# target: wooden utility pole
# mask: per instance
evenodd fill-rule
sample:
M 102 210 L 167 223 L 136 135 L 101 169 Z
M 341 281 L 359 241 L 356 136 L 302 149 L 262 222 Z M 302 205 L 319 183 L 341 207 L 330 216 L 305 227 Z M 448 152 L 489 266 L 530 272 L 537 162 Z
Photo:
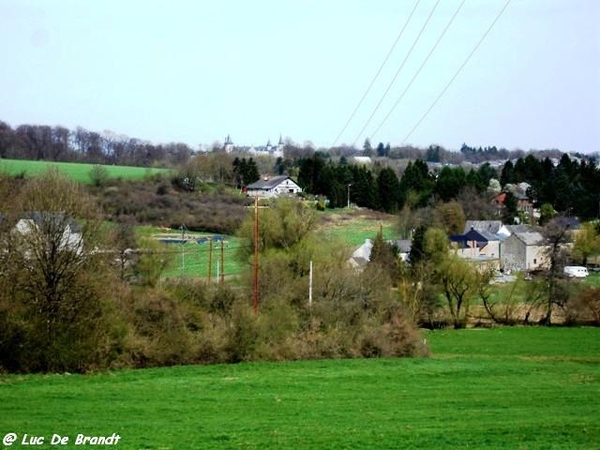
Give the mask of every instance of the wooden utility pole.
M 224 268 L 224 241 L 225 240 L 221 239 L 221 265 L 220 278 L 219 280 L 220 284 L 223 284 L 224 282 L 225 269 Z
M 211 283 L 212 269 L 212 258 L 213 246 L 213 242 L 212 238 L 209 238 L 209 248 L 208 267 L 208 281 L 209 285 Z
M 312 307 L 312 302 L 313 298 L 312 294 L 313 288 L 313 262 L 314 261 L 310 260 L 309 267 L 309 296 L 308 300 L 309 308 Z
M 259 225 L 258 202 L 258 196 L 255 196 L 254 215 L 255 215 L 254 220 L 254 256 L 253 279 L 253 311 L 255 314 L 258 313 L 259 300 L 259 284 L 258 280 L 259 268 Z

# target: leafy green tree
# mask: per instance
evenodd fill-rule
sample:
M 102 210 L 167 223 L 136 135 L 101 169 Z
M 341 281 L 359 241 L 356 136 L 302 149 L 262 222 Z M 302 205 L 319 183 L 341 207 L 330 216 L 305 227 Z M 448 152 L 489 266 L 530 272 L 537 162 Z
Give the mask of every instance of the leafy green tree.
M 455 201 L 444 203 L 438 203 L 435 208 L 435 212 L 447 235 L 462 234 L 466 222 L 466 218 L 461 203 Z
M 109 178 L 109 174 L 107 169 L 104 165 L 95 164 L 89 172 L 89 177 L 91 181 L 94 186 L 99 187 L 103 186 Z
M 540 216 L 539 223 L 540 225 L 544 225 L 546 224 L 557 215 L 557 213 L 554 209 L 552 205 L 549 203 L 545 203 L 541 205 L 540 210 Z
M 449 252 L 448 239 L 446 233 L 442 229 L 434 227 L 429 227 L 424 234 L 424 241 L 423 248 L 426 258 L 436 264 L 443 260 Z
M 573 258 L 581 262 L 584 266 L 587 265 L 588 259 L 591 256 L 595 256 L 600 255 L 600 234 L 592 222 L 587 222 L 582 225 L 582 229 L 578 231 L 575 237 L 572 254 Z
M 436 277 L 441 286 L 444 295 L 447 301 L 449 310 L 453 320 L 454 328 L 463 328 L 467 325 L 468 314 L 473 293 L 476 283 L 476 272 L 473 266 L 463 259 L 453 254 L 445 257 L 437 267 L 436 272 Z
M 457 197 L 462 189 L 466 186 L 466 176 L 463 168 L 461 167 L 452 168 L 446 165 L 441 171 L 435 183 L 435 193 L 442 201 L 446 202 Z

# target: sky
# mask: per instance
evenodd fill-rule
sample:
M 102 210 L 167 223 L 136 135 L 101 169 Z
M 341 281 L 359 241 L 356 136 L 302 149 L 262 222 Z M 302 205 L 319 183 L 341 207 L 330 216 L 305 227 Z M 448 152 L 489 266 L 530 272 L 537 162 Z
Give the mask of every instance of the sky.
M 512 0 L 489 30 L 508 0 L 189 0 L 0 0 L 0 119 L 13 127 L 23 124 L 56 125 L 124 135 L 158 143 L 183 142 L 195 149 L 223 141 L 228 134 L 236 145 L 263 145 L 283 137 L 301 145 L 321 147 L 344 144 L 362 147 L 366 137 L 373 143 L 427 147 L 433 143 L 455 151 L 463 144 L 513 149 L 551 149 L 587 153 L 600 151 L 600 2 L 596 0 Z M 364 101 L 351 117 L 364 94 Z

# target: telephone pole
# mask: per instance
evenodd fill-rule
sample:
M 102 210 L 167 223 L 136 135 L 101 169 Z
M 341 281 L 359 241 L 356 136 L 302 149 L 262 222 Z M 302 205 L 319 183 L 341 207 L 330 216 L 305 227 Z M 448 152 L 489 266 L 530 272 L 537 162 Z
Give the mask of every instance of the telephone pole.
M 254 256 L 253 279 L 253 311 L 256 315 L 258 313 L 259 299 L 259 285 L 258 281 L 259 267 L 259 225 L 258 202 L 258 196 L 255 196 L 254 215 Z
M 220 278 L 219 280 L 220 284 L 223 284 L 224 282 L 225 269 L 224 268 L 224 241 L 225 240 L 221 239 L 221 267 Z
M 212 268 L 212 258 L 213 246 L 213 242 L 212 238 L 213 237 L 209 238 L 209 248 L 208 267 L 208 284 L 212 283 L 211 282 Z

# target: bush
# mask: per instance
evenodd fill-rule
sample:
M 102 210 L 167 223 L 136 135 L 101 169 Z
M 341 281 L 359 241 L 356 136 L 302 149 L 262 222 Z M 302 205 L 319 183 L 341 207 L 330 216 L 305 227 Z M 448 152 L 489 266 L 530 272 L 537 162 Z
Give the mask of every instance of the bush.
M 600 326 L 600 288 L 596 287 L 588 287 L 583 289 L 577 294 L 575 298 L 568 302 L 565 310 L 565 314 L 567 323 L 576 324 L 590 324 Z

